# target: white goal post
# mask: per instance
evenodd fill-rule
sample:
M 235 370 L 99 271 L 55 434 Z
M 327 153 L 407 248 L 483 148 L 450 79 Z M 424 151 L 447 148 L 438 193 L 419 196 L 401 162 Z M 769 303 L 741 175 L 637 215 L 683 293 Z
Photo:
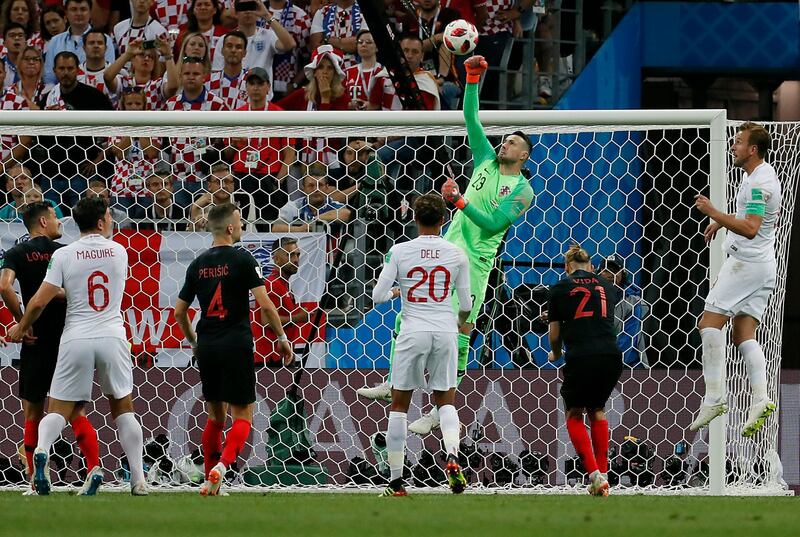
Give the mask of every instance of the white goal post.
M 689 435 L 687 427 L 703 396 L 699 339 L 694 329 L 707 289 L 724 263 L 721 232 L 706 251 L 701 235 L 705 220 L 693 208 L 694 194 L 706 191 L 715 207 L 729 207 L 741 174 L 731 170 L 729 147 L 737 122 L 727 121 L 726 110 L 595 110 L 587 111 L 484 111 L 479 116 L 490 139 L 519 129 L 530 135 L 535 146 L 529 164 L 535 195 L 531 213 L 509 231 L 498 259 L 493 301 L 487 297 L 480 334 L 473 342 L 470 366 L 456 403 L 473 452 L 472 487 L 489 490 L 578 491 L 581 485 L 564 427 L 558 370 L 546 364 L 547 341 L 530 328 L 535 286 L 552 284 L 562 276 L 563 254 L 571 240 L 579 240 L 596 261 L 615 253 L 624 257 L 629 279 L 620 296 L 631 297 L 631 318 L 619 322 L 628 365 L 608 407 L 619 491 L 689 494 L 786 494 L 779 472 L 777 415 L 753 440 L 736 438 L 750 397 L 741 358 L 730 344 L 727 353 L 731 413 L 713 421 L 707 433 Z M 372 308 L 369 295 L 383 249 L 411 233 L 405 210 L 414 194 L 438 187 L 441 175 L 454 169 L 460 181 L 468 180 L 472 167 L 462 112 L 154 112 L 4 111 L 0 116 L 0 131 L 8 149 L 26 136 L 34 140 L 24 162 L 35 176 L 61 165 L 49 159 L 62 139 L 91 140 L 100 147 L 117 137 L 160 139 L 158 161 L 176 166 L 175 139 L 204 139 L 217 148 L 216 159 L 229 161 L 237 139 L 317 139 L 341 159 L 344 144 L 355 138 L 385 139 L 368 158 L 382 175 L 358 203 L 349 223 L 296 234 L 308 262 L 292 283 L 299 302 L 325 306 L 322 335 L 310 326 L 312 340 L 299 390 L 300 421 L 291 426 L 278 419 L 291 376 L 285 369 L 259 368 L 257 408 L 252 438 L 242 455 L 233 486 L 363 487 L 380 481 L 380 443 L 375 434 L 385 429 L 386 408 L 380 403 L 357 400 L 355 389 L 380 382 L 386 372 L 390 335 L 397 306 Z M 202 429 L 198 376 L 189 363 L 189 346 L 175 335 L 170 310 L 182 282 L 186 263 L 208 245 L 207 235 L 193 230 L 188 212 L 185 230 L 140 231 L 148 212 L 134 215 L 121 239 L 128 249 L 145 248 L 136 261 L 139 272 L 123 311 L 136 359 L 134 400 L 148 437 L 162 433 L 169 443 L 163 450 L 176 468 L 152 478 L 165 486 L 190 486 L 190 472 L 177 470 L 189 457 Z M 797 156 L 792 154 L 800 125 L 770 123 L 777 169 L 785 193 L 778 233 L 778 283 L 758 338 L 765 337 L 770 398 L 779 403 L 780 345 L 789 238 L 796 186 Z M 3 456 L 11 457 L 22 439 L 20 403 L 16 395 L 18 345 L 0 351 L 0 447 Z M 89 412 L 99 433 L 104 468 L 122 478 L 120 454 L 112 423 L 100 413 Z M 259 226 L 270 220 L 251 216 L 252 225 L 242 240 L 266 269 L 273 267 L 268 246 L 279 235 Z M 409 440 L 409 463 L 421 472 L 420 486 L 431 486 L 435 476 L 420 454 L 438 452 L 438 432 L 427 438 Z M 296 164 L 282 184 L 293 198 L 302 198 L 303 167 Z M 8 250 L 23 233 L 20 223 L 0 222 L 1 249 Z M 153 201 L 143 186 L 123 207 L 126 212 Z M 416 394 L 409 422 L 428 407 L 428 395 Z M 42 187 L 44 197 L 63 202 L 58 191 Z M 258 207 L 252 191 L 241 198 Z M 333 246 L 325 234 L 338 235 Z M 64 239 L 75 236 L 71 224 Z

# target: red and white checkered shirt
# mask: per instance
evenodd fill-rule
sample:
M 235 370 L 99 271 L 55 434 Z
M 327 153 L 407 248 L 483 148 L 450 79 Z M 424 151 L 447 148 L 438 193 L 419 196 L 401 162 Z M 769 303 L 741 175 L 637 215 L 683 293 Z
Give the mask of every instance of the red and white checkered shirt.
M 171 161 L 176 179 L 181 181 L 198 182 L 202 179 L 196 171 L 196 165 L 202 157 L 211 141 L 207 138 L 170 138 L 170 144 L 172 148 Z M 166 101 L 165 109 L 170 111 L 175 110 L 185 110 L 219 111 L 228 110 L 223 100 L 204 88 L 202 94 L 194 101 L 185 100 L 182 91 Z
M 113 37 L 118 56 L 123 55 L 127 49 L 128 45 L 131 41 L 140 40 L 144 41 L 149 40 L 153 40 L 157 37 L 167 32 L 164 26 L 157 20 L 153 18 L 149 18 L 147 22 L 141 27 L 132 27 L 132 19 L 126 19 L 116 24 L 113 29 Z
M 145 187 L 145 181 L 153 172 L 154 160 L 146 159 L 138 138 L 130 138 L 131 144 L 124 152 L 123 157 L 114 163 L 115 170 L 110 187 L 112 194 L 123 197 L 134 197 L 146 194 Z M 111 145 L 121 143 L 124 137 L 113 137 L 109 139 Z
M 180 26 L 186 24 L 187 20 L 187 14 L 191 4 L 191 0 L 155 0 L 154 7 L 155 14 L 160 23 L 167 29 L 179 29 Z
M 211 73 L 209 81 L 206 84 L 206 89 L 221 99 L 229 110 L 235 110 L 247 104 L 248 100 L 246 89 L 246 80 L 247 70 L 243 69 L 237 77 L 231 79 L 226 76 L 223 71 L 215 71 Z
M 357 33 L 354 29 L 352 18 L 353 5 L 344 9 L 339 7 L 335 4 L 330 4 L 318 10 L 314 16 L 310 32 L 311 34 L 320 33 L 325 33 L 324 23 L 327 13 L 332 9 L 336 9 L 335 18 L 332 29 L 327 38 L 333 37 L 342 38 L 355 37 Z M 356 55 L 351 53 L 345 53 L 342 68 L 346 69 L 357 64 Z M 359 15 L 361 20 L 357 30 L 369 29 L 363 15 Z
M 286 6 L 281 9 L 269 8 L 272 16 L 278 19 L 283 27 L 291 34 L 296 43 L 296 47 L 290 52 L 276 54 L 273 60 L 273 81 L 274 91 L 284 93 L 288 90 L 288 83 L 292 82 L 297 74 L 299 53 L 307 46 L 311 25 L 311 19 L 303 9 L 287 1 Z
M 78 75 L 78 81 L 93 87 L 104 93 L 110 100 L 113 106 L 117 107 L 117 94 L 110 91 L 105 82 L 104 77 L 104 73 L 109 64 L 108 63 L 101 69 L 96 71 L 92 71 L 87 68 L 85 62 L 79 66 Z
M 497 16 L 499 12 L 512 9 L 514 6 L 514 0 L 486 0 L 486 5 L 488 16 L 483 28 L 479 28 L 480 35 L 494 35 L 503 32 L 513 33 L 513 21 L 502 21 Z
M 5 110 L 28 110 L 29 108 L 25 98 L 16 94 L 9 88 L 0 97 L 0 109 Z M 0 157 L 3 161 L 10 156 L 11 151 L 16 145 L 18 140 L 16 136 L 3 134 L 0 138 Z
M 124 91 L 124 88 L 140 86 L 143 86 L 148 110 L 163 110 L 166 102 L 166 98 L 164 94 L 165 76 L 149 81 L 143 85 L 137 84 L 133 75 L 123 69 L 117 78 L 117 98 L 121 100 L 121 95 Z
M 35 47 L 42 51 L 44 50 L 45 44 L 44 40 L 39 32 L 35 32 L 28 40 L 28 45 Z

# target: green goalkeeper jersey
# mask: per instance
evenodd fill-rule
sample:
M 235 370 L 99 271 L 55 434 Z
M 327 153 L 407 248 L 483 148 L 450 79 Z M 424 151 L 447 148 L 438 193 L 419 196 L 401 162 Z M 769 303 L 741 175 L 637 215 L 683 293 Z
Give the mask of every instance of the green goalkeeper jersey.
M 521 174 L 511 176 L 501 174 L 494 148 L 490 144 L 478 119 L 478 84 L 467 84 L 464 99 L 464 112 L 470 148 L 473 154 L 474 170 L 469 184 L 463 196 L 469 201 L 465 209 L 457 212 L 444 236 L 446 240 L 463 248 L 475 268 L 490 271 L 499 246 L 506 231 L 528 208 L 532 202 L 534 194 L 528 180 Z

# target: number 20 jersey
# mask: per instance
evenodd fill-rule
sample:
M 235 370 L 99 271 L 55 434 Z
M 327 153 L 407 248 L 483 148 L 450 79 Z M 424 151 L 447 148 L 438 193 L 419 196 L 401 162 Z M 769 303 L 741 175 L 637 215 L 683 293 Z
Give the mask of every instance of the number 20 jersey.
M 121 311 L 121 305 L 125 286 L 128 263 L 127 252 L 123 246 L 97 234 L 90 234 L 54 252 L 43 282 L 65 289 L 67 304 L 65 324 L 61 339 L 62 344 L 73 339 L 116 338 L 127 339 Z
M 592 273 L 577 269 L 569 276 L 561 280 L 551 288 L 548 304 L 549 322 L 561 322 L 561 336 L 566 349 L 566 359 L 580 356 L 611 354 L 619 353 L 614 326 L 614 313 L 617 300 L 617 291 L 607 280 Z
M 402 316 L 400 333 L 425 332 L 434 332 L 457 333 L 457 320 L 450 297 L 453 288 L 462 289 L 462 294 L 468 293 L 470 287 L 469 262 L 463 250 L 440 237 L 427 235 L 419 237 L 410 241 L 394 245 L 390 251 L 380 278 L 388 278 L 399 282 L 402 301 Z

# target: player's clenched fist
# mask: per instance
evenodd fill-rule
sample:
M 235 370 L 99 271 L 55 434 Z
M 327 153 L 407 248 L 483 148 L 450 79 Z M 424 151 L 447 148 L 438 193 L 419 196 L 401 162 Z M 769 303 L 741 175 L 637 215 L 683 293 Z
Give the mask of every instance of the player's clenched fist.
M 483 56 L 473 56 L 465 60 L 464 64 L 467 74 L 467 83 L 476 83 L 480 81 L 480 78 L 484 71 L 488 70 L 488 64 Z
M 443 198 L 447 201 L 455 205 L 460 209 L 463 209 L 466 204 L 466 201 L 461 194 L 458 186 L 456 182 L 453 178 L 448 178 L 442 187 L 441 193 Z

